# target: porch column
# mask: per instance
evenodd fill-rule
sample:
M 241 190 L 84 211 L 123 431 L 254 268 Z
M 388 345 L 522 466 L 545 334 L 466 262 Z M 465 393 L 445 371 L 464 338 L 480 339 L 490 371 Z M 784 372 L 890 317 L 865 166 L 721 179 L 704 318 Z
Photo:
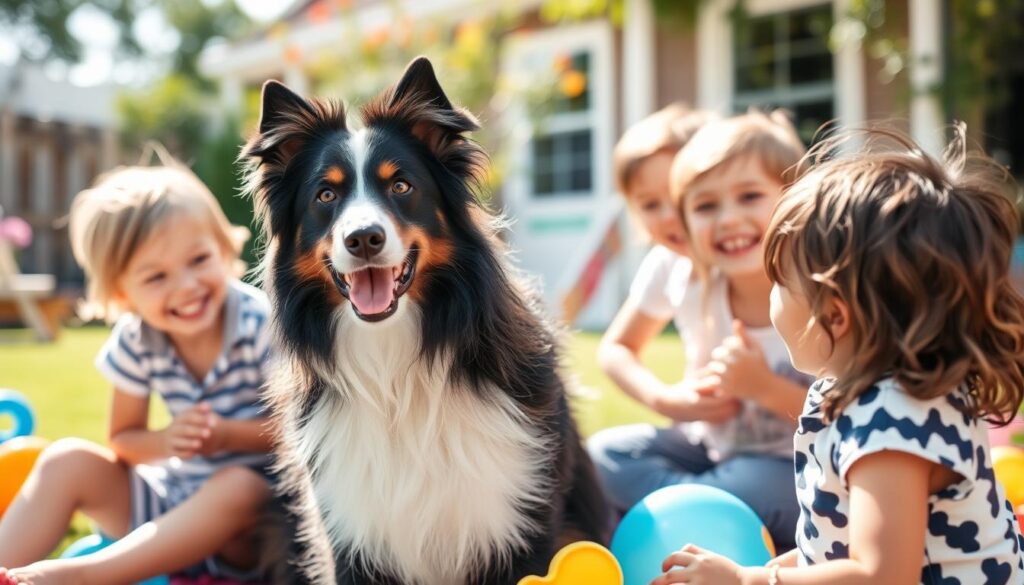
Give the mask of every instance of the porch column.
M 652 112 L 655 106 L 655 35 L 653 10 L 650 0 L 626 0 L 625 9 L 625 22 L 623 32 L 623 68 L 621 76 L 623 85 L 622 95 L 624 101 L 623 122 L 627 128 Z
M 909 7 L 910 35 L 910 82 L 911 86 L 910 123 L 911 135 L 925 152 L 933 156 L 940 156 L 945 146 L 944 118 L 940 99 L 934 90 L 942 81 L 942 13 L 941 3 L 930 0 L 910 0 Z
M 297 65 L 288 65 L 284 73 L 284 83 L 293 91 L 300 95 L 308 95 L 310 91 L 308 78 L 304 71 Z
M 622 126 L 619 130 L 619 135 L 629 127 L 650 114 L 656 107 L 656 61 L 655 39 L 656 35 L 653 8 L 650 0 L 626 0 L 622 47 L 623 53 L 621 74 L 623 107 Z M 645 246 L 641 245 L 634 222 L 630 221 L 624 206 L 620 205 L 621 210 L 618 227 L 623 243 L 619 259 L 606 270 L 615 270 L 619 298 L 626 299 L 634 271 L 639 265 L 645 252 Z

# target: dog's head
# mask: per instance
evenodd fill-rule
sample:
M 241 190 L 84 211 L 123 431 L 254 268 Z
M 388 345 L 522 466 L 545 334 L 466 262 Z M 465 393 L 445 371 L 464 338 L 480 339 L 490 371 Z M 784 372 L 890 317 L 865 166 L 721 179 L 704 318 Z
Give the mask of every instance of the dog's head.
M 481 149 L 463 134 L 478 127 L 474 116 L 452 104 L 441 89 L 429 60 L 419 57 L 409 65 L 399 82 L 362 109 L 363 129 L 349 130 L 341 104 L 302 98 L 278 82 L 270 81 L 263 86 L 262 111 L 258 131 L 241 152 L 249 167 L 249 186 L 268 245 L 267 278 L 279 302 L 303 307 L 304 317 L 320 319 L 320 327 L 329 312 L 346 303 L 357 318 L 370 323 L 385 321 L 397 312 L 402 303 L 422 301 L 429 292 L 431 273 L 450 263 L 461 238 L 481 236 L 475 220 L 475 194 L 486 159 Z

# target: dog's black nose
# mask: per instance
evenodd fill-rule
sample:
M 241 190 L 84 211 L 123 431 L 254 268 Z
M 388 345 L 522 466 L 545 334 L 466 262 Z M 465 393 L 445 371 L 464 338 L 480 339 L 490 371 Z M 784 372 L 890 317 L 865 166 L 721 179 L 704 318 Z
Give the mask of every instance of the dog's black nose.
M 349 253 L 357 257 L 361 257 L 368 260 L 382 250 L 386 242 L 386 237 L 384 229 L 381 226 L 374 224 L 356 230 L 347 235 L 344 241 L 345 246 Z

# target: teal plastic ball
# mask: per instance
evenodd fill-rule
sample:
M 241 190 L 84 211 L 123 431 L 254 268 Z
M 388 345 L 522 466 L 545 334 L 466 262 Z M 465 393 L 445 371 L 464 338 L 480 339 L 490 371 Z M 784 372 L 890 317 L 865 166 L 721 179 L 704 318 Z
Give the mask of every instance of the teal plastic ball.
M 774 556 L 774 547 L 762 522 L 751 508 L 734 495 L 717 488 L 700 485 L 680 485 L 663 488 L 646 497 L 629 511 L 618 526 L 611 543 L 611 551 L 622 567 L 626 585 L 646 585 L 661 573 L 661 564 L 667 556 L 688 544 L 694 544 L 707 550 L 723 555 L 743 566 L 762 566 Z

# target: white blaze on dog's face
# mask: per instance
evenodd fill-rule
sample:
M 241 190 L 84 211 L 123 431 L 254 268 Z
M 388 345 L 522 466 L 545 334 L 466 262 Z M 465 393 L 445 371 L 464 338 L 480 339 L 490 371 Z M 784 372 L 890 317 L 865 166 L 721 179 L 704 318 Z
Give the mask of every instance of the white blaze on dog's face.
M 411 284 L 415 269 L 415 245 L 407 246 L 403 241 L 395 218 L 385 206 L 380 193 L 376 192 L 369 161 L 370 133 L 365 129 L 347 136 L 346 149 L 350 154 L 354 175 L 350 193 L 342 204 L 330 232 L 332 242 L 329 257 L 331 267 L 339 274 L 339 288 L 349 300 L 357 315 L 368 321 L 382 320 L 396 311 L 399 297 L 406 292 Z M 407 182 L 396 185 L 405 194 Z M 395 191 L 396 184 L 390 184 L 389 191 Z

